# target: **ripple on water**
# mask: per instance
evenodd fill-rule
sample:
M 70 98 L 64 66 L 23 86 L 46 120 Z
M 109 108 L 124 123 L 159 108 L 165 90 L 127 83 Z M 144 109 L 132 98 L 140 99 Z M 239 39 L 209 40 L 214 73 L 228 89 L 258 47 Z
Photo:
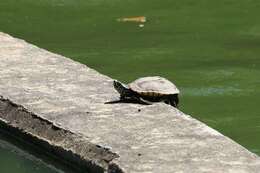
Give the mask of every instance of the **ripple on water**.
M 231 87 L 210 87 L 192 88 L 183 88 L 181 89 L 183 94 L 185 95 L 192 96 L 214 96 L 233 95 L 248 95 L 254 91 L 251 89 L 242 89 L 230 86 Z

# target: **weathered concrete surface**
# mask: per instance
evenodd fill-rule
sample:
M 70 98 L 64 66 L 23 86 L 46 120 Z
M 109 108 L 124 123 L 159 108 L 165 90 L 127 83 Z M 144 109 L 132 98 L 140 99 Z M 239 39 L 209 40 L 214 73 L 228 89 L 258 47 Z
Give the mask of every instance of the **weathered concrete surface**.
M 51 146 L 57 146 L 69 150 L 84 160 L 93 161 L 89 166 L 97 165 L 105 171 L 111 172 L 140 173 L 173 173 L 177 172 L 190 173 L 205 172 L 220 173 L 225 172 L 244 173 L 248 172 L 256 173 L 260 172 L 260 161 L 259 157 L 202 123 L 169 106 L 160 103 L 148 106 L 135 104 L 103 104 L 119 97 L 112 87 L 112 79 L 97 72 L 79 63 L 36 47 L 18 39 L 13 38 L 0 32 L 0 91 L 1 99 L 0 120 L 13 127 L 17 127 L 21 131 L 34 135 Z M 48 133 L 39 132 L 39 126 L 32 127 L 35 122 L 20 123 L 19 118 L 26 115 L 20 114 L 16 118 L 11 118 L 14 110 L 23 112 L 48 124 L 46 131 L 52 126 L 58 127 L 59 131 L 65 131 L 75 138 L 66 145 L 66 137 L 57 139 L 50 137 Z M 77 138 L 82 142 L 80 151 L 73 148 L 71 142 L 76 144 Z M 101 149 L 87 152 L 88 147 L 96 149 L 96 145 Z M 11 105 L 15 106 L 8 111 L 7 109 Z M 121 169 L 114 169 L 110 167 L 118 167 Z

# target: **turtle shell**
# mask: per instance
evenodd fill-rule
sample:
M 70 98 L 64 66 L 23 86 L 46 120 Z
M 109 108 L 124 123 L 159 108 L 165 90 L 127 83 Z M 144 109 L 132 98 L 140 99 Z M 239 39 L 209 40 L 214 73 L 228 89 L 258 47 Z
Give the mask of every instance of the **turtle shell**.
M 175 94 L 179 94 L 180 92 L 174 84 L 168 80 L 162 77 L 158 76 L 155 76 L 151 77 L 146 77 L 140 78 L 134 81 L 129 84 L 128 85 L 130 89 L 144 96 L 151 96 L 153 97 L 167 95 Z

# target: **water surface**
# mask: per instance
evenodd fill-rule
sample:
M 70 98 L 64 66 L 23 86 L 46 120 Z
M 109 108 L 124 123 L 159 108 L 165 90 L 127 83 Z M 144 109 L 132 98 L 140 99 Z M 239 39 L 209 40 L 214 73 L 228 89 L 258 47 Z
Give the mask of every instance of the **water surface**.
M 54 166 L 47 164 L 41 160 L 37 158 L 25 151 L 24 151 L 10 143 L 5 141 L 0 134 L 0 172 L 3 173 L 35 173 L 64 173 L 64 172 L 60 170 L 55 168 Z

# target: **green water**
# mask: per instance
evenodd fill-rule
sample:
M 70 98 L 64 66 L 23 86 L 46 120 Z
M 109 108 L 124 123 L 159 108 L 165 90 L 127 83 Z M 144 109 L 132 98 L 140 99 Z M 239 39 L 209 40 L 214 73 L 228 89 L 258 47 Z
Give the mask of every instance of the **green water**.
M 0 137 L 0 172 L 3 173 L 35 173 L 64 173 L 63 171 L 59 170 L 52 166 L 47 164 L 39 159 L 36 158 L 32 155 L 3 140 L 1 138 L 1 134 Z
M 86 64 L 102 73 L 126 82 L 130 81 L 141 76 L 154 75 L 161 75 L 174 81 L 181 90 L 181 110 L 204 122 L 223 133 L 255 153 L 260 154 L 260 92 L 259 88 L 260 84 L 260 29 L 259 14 L 260 0 L 220 0 L 216 1 L 196 0 L 165 0 L 161 1 L 153 0 L 128 0 L 124 1 L 114 0 L 79 0 L 75 1 L 69 0 L 7 0 L 0 0 L 0 30 L 11 34 L 54 52 L 59 53 Z M 141 16 L 147 16 L 147 21 L 142 29 L 136 23 L 121 23 L 116 21 L 117 18 L 128 16 Z

